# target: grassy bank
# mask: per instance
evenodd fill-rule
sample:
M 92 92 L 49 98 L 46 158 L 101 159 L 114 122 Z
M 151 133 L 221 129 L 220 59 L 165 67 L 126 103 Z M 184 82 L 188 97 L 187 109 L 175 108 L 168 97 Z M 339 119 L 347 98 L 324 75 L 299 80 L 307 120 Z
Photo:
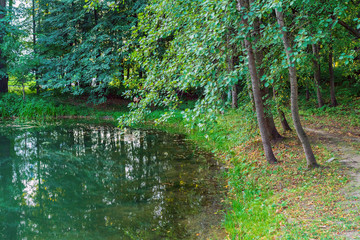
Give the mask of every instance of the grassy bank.
M 349 179 L 346 167 L 337 160 L 327 162 L 332 158 L 337 157 L 328 146 L 326 140 L 322 140 L 312 131 L 308 131 L 317 160 L 322 167 L 312 170 L 306 169 L 306 162 L 301 145 L 294 132 L 282 132 L 286 139 L 274 145 L 274 152 L 280 163 L 273 165 L 268 165 L 265 160 L 254 114 L 251 108 L 243 107 L 237 110 L 232 110 L 218 117 L 218 121 L 205 131 L 187 128 L 186 124 L 178 111 L 168 122 L 158 125 L 154 125 L 154 120 L 158 118 L 163 112 L 159 110 L 152 113 L 145 124 L 139 127 L 157 128 L 165 131 L 186 134 L 188 138 L 215 154 L 218 159 L 222 161 L 226 169 L 227 189 L 225 216 L 223 223 L 230 239 L 271 239 L 275 238 L 290 239 L 343 239 L 344 232 L 359 231 L 360 219 L 355 211 L 349 211 L 349 205 L 343 203 L 352 200 L 344 194 L 343 190 Z M 22 119 L 49 119 L 62 116 L 86 116 L 98 119 L 105 116 L 109 116 L 115 119 L 126 112 L 125 102 L 111 101 L 107 105 L 97 106 L 89 105 L 83 100 L 67 98 L 51 98 L 47 99 L 30 96 L 25 102 L 15 96 L 9 95 L 1 98 L 1 111 L 2 117 L 18 117 Z M 359 109 L 360 99 L 353 100 L 336 108 L 325 108 L 320 109 L 312 108 L 313 104 L 304 102 L 301 112 L 304 126 L 309 129 L 323 130 L 341 135 L 356 135 L 360 133 Z
M 67 96 L 63 97 L 45 96 L 38 96 L 34 94 L 27 95 L 24 101 L 21 95 L 14 93 L 0 94 L 0 117 L 3 119 L 14 119 L 18 121 L 50 121 L 54 119 L 69 118 L 76 118 L 103 119 L 103 118 L 110 119 L 116 119 L 121 115 L 127 112 L 126 102 L 122 100 L 111 104 L 104 104 L 100 105 L 88 104 L 86 98 L 78 98 Z

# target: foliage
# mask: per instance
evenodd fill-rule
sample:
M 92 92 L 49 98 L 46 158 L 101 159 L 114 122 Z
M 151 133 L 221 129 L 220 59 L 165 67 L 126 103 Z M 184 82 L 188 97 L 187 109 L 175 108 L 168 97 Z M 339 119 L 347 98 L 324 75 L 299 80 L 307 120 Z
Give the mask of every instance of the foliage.
M 13 93 L 8 93 L 0 96 L 0 116 L 4 119 L 13 118 L 17 118 L 21 120 L 35 120 L 39 121 L 50 120 L 58 116 L 71 115 L 75 115 L 78 110 L 70 106 L 59 104 L 52 100 L 47 99 L 34 96 L 28 96 L 25 101 L 21 96 Z
M 166 107 L 171 111 L 177 108 L 181 102 L 179 98 L 179 93 L 186 92 L 196 89 L 201 89 L 201 96 L 196 103 L 194 109 L 186 109 L 182 114 L 190 121 L 199 121 L 196 126 L 200 126 L 210 121 L 215 121 L 214 117 L 218 111 L 224 111 L 224 106 L 222 98 L 224 90 L 239 82 L 246 83 L 246 69 L 242 64 L 234 71 L 229 72 L 227 68 L 227 54 L 239 54 L 230 50 L 227 36 L 235 35 L 230 30 L 237 27 L 233 23 L 236 18 L 234 5 L 234 1 L 216 1 L 210 0 L 202 2 L 196 1 L 186 1 L 176 2 L 163 0 L 150 2 L 144 13 L 139 16 L 139 24 L 133 33 L 135 37 L 140 37 L 139 44 L 132 54 L 132 59 L 140 64 L 146 72 L 146 78 L 137 79 L 135 75 L 127 84 L 130 88 L 133 85 L 132 91 L 127 92 L 128 96 L 140 95 L 142 99 L 139 103 L 131 106 L 134 111 L 129 118 L 120 119 L 122 124 L 130 124 L 138 121 L 149 113 L 149 106 L 156 106 Z M 234 38 L 231 43 L 242 45 Z M 162 119 L 166 119 L 170 116 L 165 114 Z M 203 117 L 208 119 L 198 120 Z M 138 83 L 133 87 L 134 82 Z

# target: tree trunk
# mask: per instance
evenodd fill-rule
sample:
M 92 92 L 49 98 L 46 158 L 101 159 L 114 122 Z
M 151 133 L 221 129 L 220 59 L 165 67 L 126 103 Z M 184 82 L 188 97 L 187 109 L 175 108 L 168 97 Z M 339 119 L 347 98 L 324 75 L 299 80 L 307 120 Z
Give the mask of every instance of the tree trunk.
M 260 88 L 260 80 L 257 73 L 255 57 L 252 44 L 247 36 L 244 41 L 246 49 L 247 49 L 248 65 L 251 78 L 253 92 L 255 104 L 258 123 L 262 140 L 264 150 L 267 161 L 272 164 L 277 162 L 277 161 L 272 150 L 270 139 L 268 133 L 266 129 L 266 125 L 264 109 Z M 237 0 L 238 4 L 238 9 L 241 15 L 241 7 L 249 7 L 249 3 L 244 0 Z M 242 18 L 242 22 L 245 26 L 249 26 L 248 19 Z
M 8 80 L 7 69 L 6 58 L 0 50 L 0 93 L 4 93 L 8 92 Z M 0 0 L 0 10 L 5 10 L 6 8 L 6 0 Z M 4 39 L 4 34 L 3 36 L 4 31 L 0 31 L 0 44 L 2 44 Z M 0 14 L 0 19 L 2 19 L 6 16 L 4 14 Z M 4 27 L 3 22 L 0 27 Z
M 280 30 L 282 34 L 282 39 L 287 58 L 289 65 L 289 73 L 291 92 L 291 110 L 295 129 L 299 138 L 301 142 L 306 156 L 307 164 L 308 168 L 313 168 L 318 166 L 309 141 L 307 135 L 303 129 L 301 124 L 298 106 L 298 86 L 296 72 L 295 62 L 292 58 L 293 54 L 291 45 L 286 31 L 284 31 L 284 26 L 285 28 L 283 13 L 275 9 L 277 20 L 280 27 Z
M 141 66 L 139 69 L 139 78 L 142 79 L 143 77 L 143 72 Z
M 278 108 L 281 123 L 284 130 L 285 131 L 292 131 L 292 130 L 289 125 L 287 121 L 286 117 L 283 111 L 279 109 Z
M 22 81 L 21 86 L 22 84 L 22 89 L 23 101 L 25 101 L 25 90 L 24 81 Z
M 306 101 L 309 101 L 310 99 L 310 95 L 309 88 L 310 87 L 306 86 Z
M 330 83 L 330 87 L 331 105 L 332 107 L 336 107 L 338 105 L 335 94 L 335 87 L 334 78 L 333 61 L 333 49 L 332 44 L 330 44 L 329 55 L 329 67 Z
M 317 94 L 318 106 L 319 108 L 323 106 L 324 104 L 321 93 L 321 88 L 320 79 L 321 75 L 320 66 L 319 59 L 320 61 L 319 52 L 319 48 L 318 44 L 312 44 L 312 49 L 315 59 L 313 59 L 314 72 L 314 76 L 316 88 Z
M 34 56 L 37 57 L 36 54 L 37 54 L 36 43 L 36 13 L 35 8 L 36 10 L 35 1 L 36 0 L 32 0 L 32 20 L 33 42 L 33 46 Z M 34 69 L 35 80 L 36 88 L 36 93 L 39 94 L 40 92 L 40 87 L 38 79 L 38 74 L 37 65 Z
M 284 139 L 283 138 L 278 131 L 275 124 L 273 116 L 271 112 L 271 106 L 269 103 L 270 97 L 271 99 L 269 88 L 265 86 L 264 82 L 263 84 L 260 84 L 261 88 L 261 92 L 264 108 L 265 114 L 266 128 L 268 132 L 269 136 L 271 140 L 280 141 L 278 140 Z M 256 63 L 258 67 L 259 65 L 259 78 L 261 78 L 264 74 L 265 76 L 265 71 L 262 65 L 263 65 L 263 61 L 264 57 L 262 50 L 263 49 L 255 49 L 255 53 Z M 253 24 L 254 28 L 254 32 L 253 36 L 255 39 L 255 44 L 261 38 L 260 27 L 260 21 L 257 17 L 254 22 Z
M 265 114 L 266 127 L 269 134 L 270 139 L 275 141 L 279 141 L 283 139 L 283 137 L 278 131 L 275 124 L 274 120 L 273 115 L 271 112 L 271 106 L 269 103 L 270 98 L 271 98 L 269 90 L 269 88 L 263 86 L 263 89 L 261 90 L 263 103 L 264 104 Z
M 127 80 L 130 79 L 130 64 L 127 68 Z
M 252 90 L 251 82 L 251 78 L 247 77 L 246 86 L 247 84 L 247 89 L 249 96 L 250 101 L 252 106 L 252 108 L 256 113 L 256 110 L 254 98 Z
M 279 103 L 277 103 L 277 108 L 281 123 L 282 127 L 284 131 L 292 131 L 292 130 L 289 125 L 286 118 L 284 113 L 280 108 Z M 276 91 L 274 87 L 273 89 L 273 95 L 276 102 L 277 95 L 276 97 Z
M 238 57 L 235 55 L 237 50 L 236 45 L 230 43 L 231 37 L 231 33 L 234 32 L 230 27 L 229 32 L 227 35 L 227 44 L 228 50 L 229 50 L 227 54 L 229 55 L 227 56 L 228 62 L 228 74 L 231 74 L 235 69 L 235 65 L 238 60 Z M 230 93 L 231 106 L 233 109 L 237 109 L 238 108 L 237 97 L 238 93 L 237 92 L 237 88 L 236 84 L 237 84 L 236 82 L 233 86 L 232 84 L 229 94 Z
M 238 97 L 237 86 L 235 85 L 233 85 L 231 90 L 232 96 L 232 107 L 233 109 L 237 109 L 238 108 L 237 95 Z

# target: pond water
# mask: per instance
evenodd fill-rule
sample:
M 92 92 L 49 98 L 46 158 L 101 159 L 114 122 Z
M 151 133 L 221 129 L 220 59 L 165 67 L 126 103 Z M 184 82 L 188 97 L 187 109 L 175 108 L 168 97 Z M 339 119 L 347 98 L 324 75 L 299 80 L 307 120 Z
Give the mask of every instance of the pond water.
M 172 135 L 157 131 L 139 130 L 120 130 L 109 125 L 64 122 L 47 126 L 36 126 L 28 124 L 13 124 L 0 123 L 0 239 L 204 239 L 218 232 L 221 218 L 220 201 L 218 181 L 218 166 L 211 156 L 201 151 L 178 135 Z

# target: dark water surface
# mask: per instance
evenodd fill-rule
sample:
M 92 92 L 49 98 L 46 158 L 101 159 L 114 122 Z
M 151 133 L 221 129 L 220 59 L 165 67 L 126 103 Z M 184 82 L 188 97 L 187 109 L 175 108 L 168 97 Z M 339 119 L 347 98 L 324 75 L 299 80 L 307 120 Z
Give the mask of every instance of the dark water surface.
M 218 167 L 208 154 L 203 153 L 179 136 L 156 131 L 129 130 L 123 131 L 108 125 L 71 123 L 63 122 L 49 126 L 35 126 L 28 124 L 19 125 L 0 123 L 0 239 L 202 239 L 217 231 L 216 225 L 220 225 L 221 214 L 214 214 L 220 210 L 220 200 L 218 182 L 216 178 Z

